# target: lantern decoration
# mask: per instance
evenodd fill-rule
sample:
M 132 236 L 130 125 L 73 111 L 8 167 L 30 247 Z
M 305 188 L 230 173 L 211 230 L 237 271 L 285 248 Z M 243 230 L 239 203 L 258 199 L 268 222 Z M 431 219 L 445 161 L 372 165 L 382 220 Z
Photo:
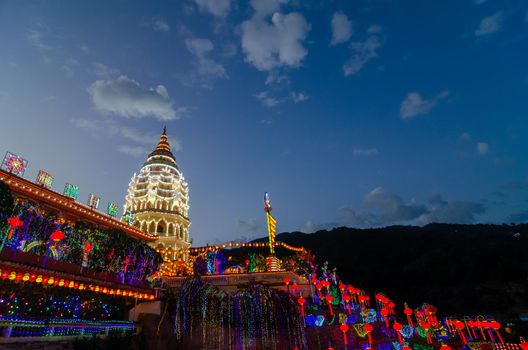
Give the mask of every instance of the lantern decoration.
M 465 325 L 464 322 L 458 321 L 454 321 L 454 325 L 460 338 L 461 338 L 464 344 L 467 344 L 467 342 L 466 338 L 464 334 Z
M 372 339 L 371 332 L 373 331 L 374 327 L 370 324 L 366 323 L 368 324 L 365 324 L 364 329 L 367 333 L 369 342 L 369 345 L 372 345 Z
M 432 340 L 431 335 L 429 331 L 429 330 L 431 327 L 431 325 L 430 324 L 426 322 L 423 322 L 419 325 L 425 330 L 426 336 L 427 334 L 428 343 L 431 344 L 432 344 Z
M 411 347 L 407 346 L 404 346 L 400 349 L 403 350 L 412 350 Z
M 294 282 L 292 286 L 292 289 L 295 291 L 293 292 L 297 292 L 299 290 L 299 286 L 298 284 Z
M 344 302 L 345 302 L 348 313 L 349 314 L 351 314 L 350 302 L 351 296 L 347 294 L 344 294 L 343 297 Z
M 84 249 L 83 261 L 82 266 L 85 267 L 87 266 L 88 257 L 90 252 L 93 248 L 91 242 L 87 241 L 84 245 L 83 247 Z
M 389 318 L 388 320 L 389 310 L 386 308 L 382 308 L 380 312 L 383 317 L 385 321 L 385 325 L 388 330 L 389 328 Z
M 396 321 L 393 325 L 393 329 L 396 331 L 398 338 L 400 344 L 403 344 L 403 340 L 402 335 L 400 332 L 402 330 L 403 326 L 403 325 L 397 322 Z
M 9 218 L 8 217 L 7 221 L 10 228 L 7 238 L 7 240 L 10 240 L 12 237 L 14 230 L 19 227 L 23 225 L 23 222 L 18 218 L 20 217 L 17 216 Z
M 525 342 L 524 338 L 521 337 L 520 340 L 520 346 L 522 350 L 528 350 L 528 342 Z
M 300 296 L 297 301 L 301 308 L 301 313 L 304 318 L 305 313 L 304 310 L 305 299 L 301 296 Z
M 61 231 L 57 230 L 50 235 L 50 238 L 53 243 L 53 248 L 56 249 L 57 244 L 65 237 L 64 233 Z
M 289 285 L 291 281 L 292 280 L 288 277 L 285 277 L 283 280 L 287 287 L 288 293 L 289 294 L 290 292 Z
M 343 323 L 343 324 L 340 325 L 340 329 L 343 333 L 343 336 L 345 347 L 346 348 L 348 344 L 348 338 L 346 333 L 347 333 L 349 329 L 348 325 L 347 325 Z
M 408 307 L 407 303 L 403 304 L 405 305 L 404 314 L 406 315 L 408 323 L 409 326 L 413 327 L 413 323 L 411 317 L 411 316 L 413 313 L 412 309 Z
M 496 334 L 499 339 L 499 340 L 503 345 L 504 343 L 504 341 L 499 332 L 500 327 L 501 327 L 500 323 L 496 321 L 492 321 L 490 325 L 493 330 L 495 330 Z
M 332 302 L 334 298 L 333 297 L 332 295 L 328 294 L 327 296 L 326 294 L 325 300 L 327 301 L 329 308 L 330 313 L 333 317 L 334 314 L 332 306 Z
M 448 345 L 443 344 L 442 346 L 441 344 L 440 350 L 452 350 L 452 348 Z

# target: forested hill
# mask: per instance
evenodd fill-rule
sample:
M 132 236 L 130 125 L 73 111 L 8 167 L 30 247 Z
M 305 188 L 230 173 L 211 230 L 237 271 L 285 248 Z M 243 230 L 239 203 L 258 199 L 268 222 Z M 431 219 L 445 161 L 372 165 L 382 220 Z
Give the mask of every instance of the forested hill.
M 277 239 L 296 246 L 303 246 L 315 253 L 320 264 L 325 260 L 337 267 L 339 276 L 351 283 L 370 292 L 382 291 L 400 303 L 406 301 L 413 306 L 428 302 L 438 307 L 442 315 L 481 314 L 492 313 L 496 315 L 509 318 L 521 313 L 528 313 L 528 224 L 514 225 L 474 225 L 430 224 L 424 227 L 406 226 L 394 226 L 376 229 L 357 229 L 342 227 L 328 231 L 324 230 L 311 234 L 296 232 L 279 234 Z

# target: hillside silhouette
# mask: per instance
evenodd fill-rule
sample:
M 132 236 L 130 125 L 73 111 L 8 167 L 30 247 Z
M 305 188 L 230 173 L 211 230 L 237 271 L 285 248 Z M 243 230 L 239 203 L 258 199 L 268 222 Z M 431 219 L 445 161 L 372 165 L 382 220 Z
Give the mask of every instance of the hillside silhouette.
M 519 315 L 528 313 L 528 224 L 512 225 L 486 225 L 430 224 L 422 227 L 410 226 L 394 226 L 372 229 L 358 229 L 343 227 L 308 234 L 297 232 L 279 234 L 276 239 L 295 246 L 303 246 L 315 254 L 320 265 L 326 260 L 336 268 L 341 278 L 369 292 L 384 292 L 400 304 L 407 302 L 413 307 L 427 302 L 438 307 L 442 315 L 464 315 L 491 314 L 502 319 L 516 319 Z

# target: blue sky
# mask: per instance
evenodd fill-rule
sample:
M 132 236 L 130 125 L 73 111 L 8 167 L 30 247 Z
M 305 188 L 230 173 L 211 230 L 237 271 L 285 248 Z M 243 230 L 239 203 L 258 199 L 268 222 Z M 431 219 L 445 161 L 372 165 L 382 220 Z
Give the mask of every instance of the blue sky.
M 521 1 L 476 0 L 395 2 L 378 0 L 334 1 L 255 0 L 247 2 L 224 0 L 192 0 L 173 2 L 107 1 L 76 2 L 0 1 L 0 152 L 11 151 L 30 160 L 26 178 L 33 180 L 40 168 L 55 175 L 54 190 L 61 191 L 66 181 L 80 185 L 83 203 L 91 192 L 101 195 L 104 204 L 109 201 L 122 204 L 130 178 L 156 143 L 165 124 L 178 162 L 190 186 L 192 234 L 195 244 L 264 236 L 263 191 L 269 191 L 280 231 L 302 230 L 306 232 L 343 225 L 360 227 L 437 222 L 519 222 L 528 220 L 528 165 L 526 161 L 528 121 L 528 3 Z

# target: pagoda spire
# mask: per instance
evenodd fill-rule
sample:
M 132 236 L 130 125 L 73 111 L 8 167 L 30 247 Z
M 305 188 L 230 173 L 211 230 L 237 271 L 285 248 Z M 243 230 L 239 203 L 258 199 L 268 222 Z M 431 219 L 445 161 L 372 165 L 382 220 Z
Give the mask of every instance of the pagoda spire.
M 176 166 L 176 161 L 174 155 L 172 154 L 166 131 L 166 126 L 164 126 L 162 134 L 161 133 L 160 139 L 157 145 L 154 149 L 149 155 L 147 159 L 147 163 L 153 163 L 154 161 L 158 161 L 163 160 L 172 164 Z

